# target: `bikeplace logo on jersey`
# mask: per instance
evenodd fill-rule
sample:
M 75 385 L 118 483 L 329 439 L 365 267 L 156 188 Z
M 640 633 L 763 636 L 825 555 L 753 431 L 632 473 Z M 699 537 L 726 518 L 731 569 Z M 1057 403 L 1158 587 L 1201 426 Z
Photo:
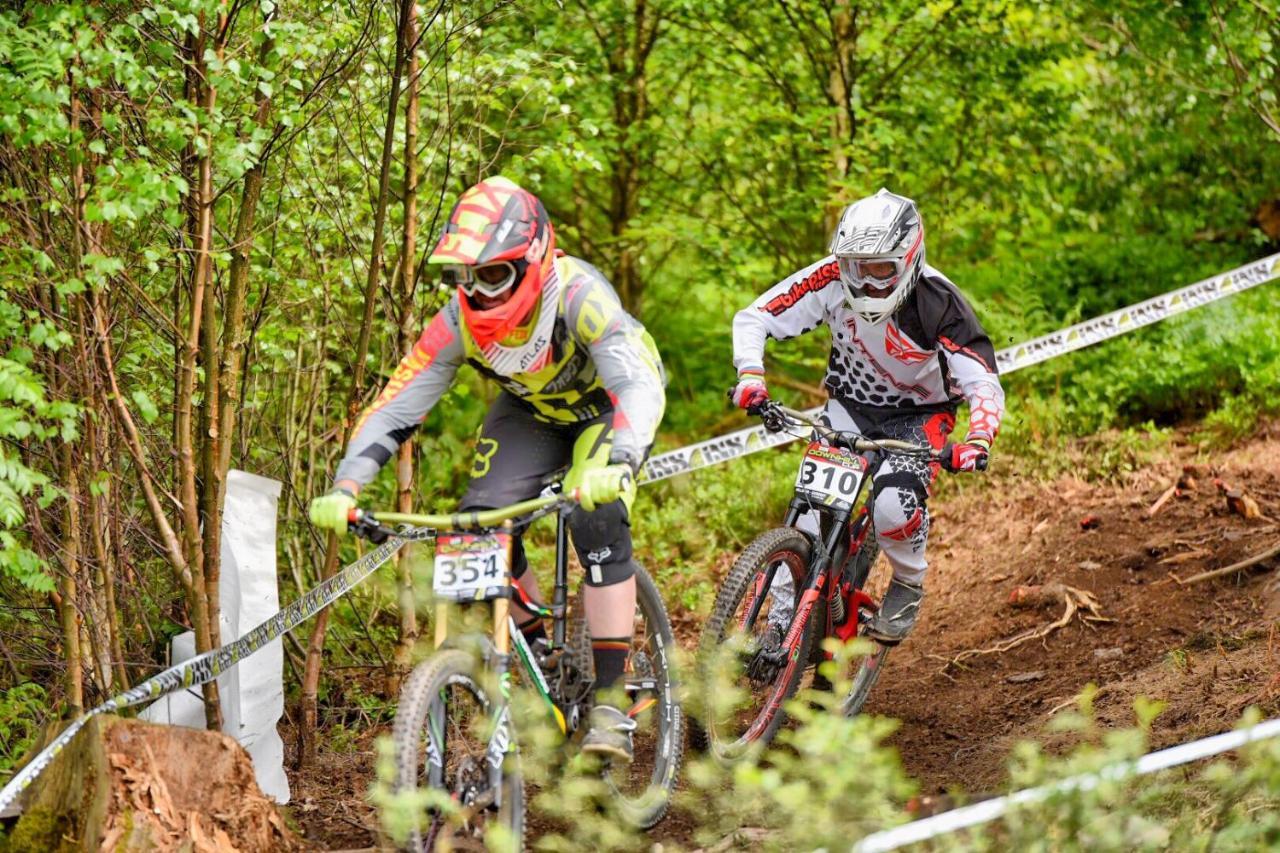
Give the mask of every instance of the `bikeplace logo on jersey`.
M 834 281 L 839 277 L 838 263 L 834 260 L 819 267 L 806 277 L 795 284 L 784 293 L 764 304 L 761 309 L 775 316 L 779 315 L 794 305 L 807 294 L 821 290 Z

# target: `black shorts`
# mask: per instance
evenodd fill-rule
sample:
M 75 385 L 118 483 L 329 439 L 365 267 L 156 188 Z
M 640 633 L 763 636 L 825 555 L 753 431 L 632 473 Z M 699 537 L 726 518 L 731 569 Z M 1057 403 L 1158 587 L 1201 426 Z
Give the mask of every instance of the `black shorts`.
M 503 391 L 489 411 L 478 434 L 470 483 L 458 509 L 464 511 L 491 509 L 534 498 L 576 461 L 599 466 L 607 465 L 612 447 L 612 409 L 591 420 L 575 423 L 552 423 L 539 419 L 513 395 Z M 578 507 L 569 515 L 570 534 L 580 561 L 587 570 L 587 584 L 602 586 L 623 581 L 633 573 L 628 501 L 618 500 L 589 513 Z M 528 567 L 518 535 L 513 555 L 513 574 L 519 578 Z

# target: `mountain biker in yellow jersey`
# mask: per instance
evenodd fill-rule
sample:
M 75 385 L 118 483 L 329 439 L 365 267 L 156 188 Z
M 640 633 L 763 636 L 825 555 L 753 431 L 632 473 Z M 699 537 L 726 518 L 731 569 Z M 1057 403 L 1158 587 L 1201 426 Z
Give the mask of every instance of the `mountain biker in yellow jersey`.
M 941 465 L 953 471 L 983 471 L 1004 410 L 1004 394 L 997 374 L 992 343 L 959 289 L 939 271 L 925 263 L 923 224 L 913 200 L 883 190 L 848 206 L 841 215 L 827 256 L 777 283 L 736 315 L 733 324 L 734 362 L 739 378 L 731 397 L 741 408 L 753 408 L 769 399 L 762 360 L 766 339 L 786 340 L 827 323 L 833 343 L 824 384 L 831 395 L 820 418 L 835 429 L 944 447 L 960 399 L 969 403 L 970 423 L 964 442 L 946 445 Z M 929 517 L 926 502 L 939 465 L 906 456 L 888 455 L 873 477 L 870 506 L 877 542 L 893 569 L 893 580 L 867 634 L 888 644 L 903 640 L 915 624 L 922 598 Z M 785 630 L 794 598 L 788 573 L 779 572 L 772 586 L 776 604 L 770 618 L 775 635 Z M 798 527 L 815 532 L 812 512 L 801 518 Z
M 493 176 L 463 192 L 428 263 L 441 265 L 443 281 L 458 287 L 446 306 L 435 316 L 375 402 L 361 414 L 331 491 L 311 502 L 310 517 L 315 525 L 343 533 L 358 493 L 417 428 L 451 384 L 458 366 L 466 362 L 503 388 L 481 425 L 469 486 L 459 510 L 495 508 L 538 496 L 548 476 L 569 464 L 563 487 L 579 490 L 580 504 L 568 519 L 572 538 L 585 572 L 584 609 L 592 639 L 597 696 L 583 750 L 630 762 L 634 723 L 620 708 L 620 686 L 632 638 L 636 594 L 629 519 L 637 474 L 653 442 L 665 405 L 665 374 L 656 347 L 643 326 L 623 309 L 613 288 L 594 266 L 556 250 L 553 227 L 540 199 L 507 179 Z M 519 536 L 514 539 L 512 572 L 526 593 L 541 600 Z M 541 620 L 518 605 L 512 602 L 521 630 L 535 647 L 547 637 Z

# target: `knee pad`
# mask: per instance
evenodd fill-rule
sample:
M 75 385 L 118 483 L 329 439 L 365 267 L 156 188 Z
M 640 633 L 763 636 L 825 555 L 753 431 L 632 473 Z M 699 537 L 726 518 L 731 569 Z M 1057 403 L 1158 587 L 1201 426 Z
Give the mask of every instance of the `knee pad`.
M 591 586 L 608 586 L 623 582 L 636 574 L 632 558 L 632 547 L 627 510 L 621 501 L 616 501 L 589 513 L 579 507 L 570 514 L 569 523 L 572 539 L 580 561 L 586 570 L 586 583 Z

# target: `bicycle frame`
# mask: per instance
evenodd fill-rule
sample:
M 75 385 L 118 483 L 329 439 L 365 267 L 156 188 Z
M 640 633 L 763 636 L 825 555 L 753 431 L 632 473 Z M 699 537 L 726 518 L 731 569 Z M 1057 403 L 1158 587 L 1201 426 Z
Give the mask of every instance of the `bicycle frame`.
M 434 645 L 438 650 L 448 642 L 449 604 L 468 606 L 490 603 L 493 609 L 492 651 L 485 663 L 497 679 L 500 694 L 493 714 L 494 728 L 485 753 L 492 802 L 481 804 L 486 807 L 501 808 L 502 766 L 507 755 L 515 750 L 510 728 L 510 664 L 513 639 L 518 659 L 545 702 L 562 733 L 568 733 L 568 722 L 522 634 L 516 629 L 511 612 L 511 596 L 520 595 L 522 605 L 536 614 L 553 620 L 553 648 L 562 648 L 566 639 L 568 587 L 568 563 L 567 506 L 575 502 L 562 495 L 552 495 L 493 510 L 447 515 L 428 515 L 353 511 L 350 521 L 358 532 L 405 536 L 416 541 L 433 540 L 452 532 L 485 532 L 498 529 L 511 533 L 514 519 L 525 516 L 537 517 L 552 507 L 559 507 L 557 514 L 555 582 L 551 607 L 541 606 L 525 595 L 508 570 L 500 595 L 472 602 L 436 602 Z M 427 759 L 429 772 L 434 779 L 444 777 L 442 744 L 445 736 L 443 719 L 428 719 L 430 731 Z M 385 523 L 400 524 L 400 530 L 386 529 Z
M 850 438 L 799 412 L 770 402 L 759 412 L 766 422 L 781 427 L 787 422 L 798 422 L 811 427 L 816 435 L 863 457 L 867 463 L 866 474 L 845 509 L 817 505 L 798 492 L 791 498 L 784 521 L 785 527 L 794 527 L 803 514 L 812 511 L 818 514 L 819 525 L 802 590 L 798 585 L 795 615 L 782 647 L 791 658 L 787 667 L 796 665 L 794 649 L 818 601 L 824 598 L 831 604 L 843 597 L 845 612 L 845 624 L 837 631 L 831 607 L 827 608 L 827 624 L 823 626 L 823 636 L 835 636 L 845 642 L 857 635 L 862 609 L 876 610 L 876 602 L 862 590 L 867 577 L 852 578 L 848 592 L 842 588 L 842 568 L 846 560 L 856 556 L 871 529 L 869 510 L 865 503 L 858 507 L 886 452 L 927 453 L 936 460 L 937 450 L 896 440 L 872 440 L 857 436 Z M 756 619 L 779 566 L 775 562 L 760 578 L 752 594 L 753 600 L 742 620 L 744 628 Z

